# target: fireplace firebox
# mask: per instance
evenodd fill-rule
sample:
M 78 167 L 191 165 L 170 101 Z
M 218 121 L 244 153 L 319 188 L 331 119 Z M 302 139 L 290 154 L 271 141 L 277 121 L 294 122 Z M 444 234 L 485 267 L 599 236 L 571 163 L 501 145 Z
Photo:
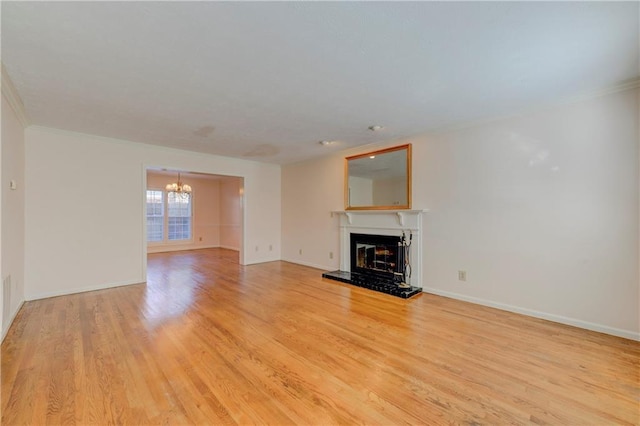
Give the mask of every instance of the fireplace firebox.
M 401 246 L 401 238 L 397 236 L 392 236 L 352 233 L 350 236 L 350 247 L 351 271 L 386 278 L 390 280 L 401 281 L 404 270 L 403 250 Z
M 404 234 L 400 236 L 350 233 L 350 271 L 336 271 L 324 273 L 323 277 L 386 293 L 403 298 L 407 298 L 420 293 L 422 289 L 408 285 L 406 281 L 408 269 L 406 260 L 410 242 Z

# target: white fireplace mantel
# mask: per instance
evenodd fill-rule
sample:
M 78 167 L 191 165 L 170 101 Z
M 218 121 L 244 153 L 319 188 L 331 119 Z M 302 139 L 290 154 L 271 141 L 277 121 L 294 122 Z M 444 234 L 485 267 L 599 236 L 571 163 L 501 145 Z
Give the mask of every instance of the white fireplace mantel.
M 410 254 L 411 276 L 407 280 L 409 284 L 415 287 L 422 287 L 422 215 L 429 210 L 370 210 L 332 211 L 332 215 L 339 215 L 340 219 L 340 270 L 350 272 L 350 233 L 388 235 L 401 236 L 403 231 L 408 240 L 411 236 L 411 247 Z
M 334 211 L 331 212 L 332 215 L 336 214 L 345 216 L 349 224 L 353 224 L 354 220 L 354 217 L 359 217 L 362 215 L 372 216 L 376 222 L 379 220 L 379 216 L 387 218 L 395 216 L 400 226 L 405 226 L 406 218 L 420 218 L 423 212 L 428 212 L 427 208 L 420 210 L 370 210 Z

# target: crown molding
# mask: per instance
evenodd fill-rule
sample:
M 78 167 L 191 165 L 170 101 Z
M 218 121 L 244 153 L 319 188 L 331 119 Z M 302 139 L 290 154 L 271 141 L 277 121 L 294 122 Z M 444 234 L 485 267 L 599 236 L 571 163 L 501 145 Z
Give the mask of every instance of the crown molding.
M 570 102 L 586 100 L 599 97 L 618 92 L 635 89 L 640 87 L 640 78 L 635 78 L 620 84 L 586 93 L 567 100 L 564 102 Z
M 26 114 L 23 102 L 8 73 L 3 63 L 1 66 L 1 91 L 7 101 L 12 108 L 23 128 L 26 128 L 29 124 Z
M 425 136 L 450 133 L 456 131 L 462 130 L 511 118 L 533 113 L 540 111 L 581 102 L 587 101 L 616 93 L 640 88 L 640 78 L 635 78 L 620 84 L 607 87 L 560 99 L 547 103 L 534 106 L 512 114 L 505 114 L 485 119 L 475 120 L 460 123 L 436 128 L 431 131 L 423 133 L 417 136 Z

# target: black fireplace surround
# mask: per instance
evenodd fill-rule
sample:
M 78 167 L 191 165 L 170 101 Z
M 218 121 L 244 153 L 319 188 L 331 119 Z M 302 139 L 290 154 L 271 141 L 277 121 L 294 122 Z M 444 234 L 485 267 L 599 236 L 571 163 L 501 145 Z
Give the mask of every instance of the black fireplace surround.
M 420 293 L 422 288 L 407 286 L 405 282 L 405 247 L 400 236 L 350 233 L 350 272 L 344 271 L 336 271 L 324 273 L 323 277 L 385 293 L 404 298 L 410 297 Z

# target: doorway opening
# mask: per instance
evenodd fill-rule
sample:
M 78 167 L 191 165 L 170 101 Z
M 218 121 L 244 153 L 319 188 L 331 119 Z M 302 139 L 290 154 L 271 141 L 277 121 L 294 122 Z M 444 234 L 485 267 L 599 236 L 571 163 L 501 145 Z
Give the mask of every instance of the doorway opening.
M 145 172 L 145 191 L 143 216 L 144 276 L 147 277 L 147 255 L 153 253 L 214 248 L 220 248 L 236 251 L 239 263 L 244 265 L 244 177 L 229 176 L 180 170 L 173 170 L 157 167 L 146 167 Z M 178 182 L 178 178 L 183 185 L 188 185 L 192 190 L 188 193 L 177 192 L 166 186 Z

